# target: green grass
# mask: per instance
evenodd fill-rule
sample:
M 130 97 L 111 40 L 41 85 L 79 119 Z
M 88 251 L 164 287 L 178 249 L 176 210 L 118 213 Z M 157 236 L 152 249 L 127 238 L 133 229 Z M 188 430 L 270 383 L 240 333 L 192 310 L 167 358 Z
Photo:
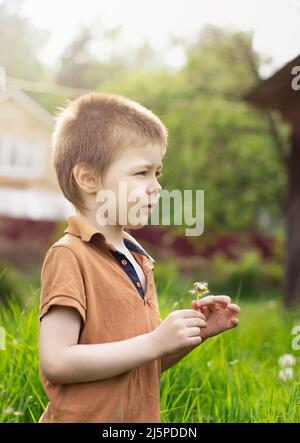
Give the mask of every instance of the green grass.
M 241 314 L 239 327 L 208 340 L 189 354 L 175 366 L 162 373 L 161 388 L 161 422 L 300 422 L 300 411 L 299 364 L 296 365 L 294 378 L 285 382 L 278 378 L 278 359 L 281 354 L 292 353 L 297 357 L 300 351 L 292 351 L 291 346 L 292 338 L 291 329 L 296 322 L 300 323 L 300 310 L 289 312 L 284 309 L 279 298 L 272 296 L 272 300 L 261 298 L 257 301 L 244 299 L 241 290 L 237 297 L 232 297 L 233 301 L 240 297 Z M 0 326 L 4 327 L 6 332 L 6 350 L 0 350 L 0 371 L 1 375 L 0 394 L 0 422 L 37 422 L 48 402 L 39 378 L 38 355 L 38 323 L 39 293 L 33 289 L 26 305 L 21 309 L 12 297 L 8 307 L 0 307 Z M 187 292 L 191 285 L 189 281 L 173 282 L 171 278 L 157 281 L 161 317 L 165 318 L 172 310 L 190 308 L 191 295 Z

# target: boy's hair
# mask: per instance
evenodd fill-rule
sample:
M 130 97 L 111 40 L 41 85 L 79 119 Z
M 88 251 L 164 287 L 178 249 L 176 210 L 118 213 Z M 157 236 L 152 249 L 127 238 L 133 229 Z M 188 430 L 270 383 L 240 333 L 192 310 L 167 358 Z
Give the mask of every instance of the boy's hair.
M 89 164 L 100 173 L 104 173 L 111 163 L 124 148 L 129 147 L 145 146 L 148 142 L 158 143 L 165 149 L 167 145 L 168 131 L 161 121 L 153 112 L 134 101 L 120 95 L 105 93 L 90 92 L 72 101 L 64 108 L 58 108 L 59 112 L 55 118 L 55 126 L 52 137 L 53 160 L 59 184 L 64 195 L 74 206 L 80 209 L 86 209 L 73 174 L 73 169 L 76 164 L 83 162 Z

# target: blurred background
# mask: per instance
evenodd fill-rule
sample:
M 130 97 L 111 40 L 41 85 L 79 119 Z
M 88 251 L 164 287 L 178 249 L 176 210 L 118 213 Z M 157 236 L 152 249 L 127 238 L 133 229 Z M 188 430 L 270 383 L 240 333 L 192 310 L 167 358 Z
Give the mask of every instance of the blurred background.
M 2 263 L 26 273 L 38 273 L 45 251 L 64 229 L 66 215 L 72 211 L 72 206 L 62 197 L 50 159 L 50 138 L 56 109 L 81 94 L 91 90 L 121 93 L 137 100 L 157 113 L 169 129 L 170 138 L 162 184 L 165 189 L 203 189 L 205 197 L 205 227 L 202 236 L 184 236 L 184 226 L 148 226 L 133 233 L 160 262 L 169 258 L 182 274 L 208 280 L 213 291 L 233 291 L 243 281 L 242 294 L 259 296 L 268 292 L 284 294 L 284 271 L 289 272 L 285 296 L 287 302 L 300 296 L 300 237 L 298 233 L 300 188 L 296 177 L 299 165 L 299 153 L 293 153 L 293 143 L 299 147 L 299 139 L 292 141 L 290 135 L 296 133 L 296 118 L 299 114 L 299 93 L 291 94 L 291 69 L 283 69 L 290 62 L 296 66 L 300 51 L 296 36 L 300 17 L 299 1 L 259 2 L 214 1 L 201 5 L 196 1 L 159 2 L 119 1 L 104 2 L 12 0 L 0 2 L 0 64 L 6 71 L 6 87 L 0 94 L 0 255 Z M 288 231 L 292 240 L 285 256 Z M 295 99 L 295 113 L 290 111 Z M 289 199 L 289 178 L 291 190 Z
M 213 294 L 227 294 L 249 306 L 249 320 L 254 336 L 259 333 L 254 324 L 257 313 L 274 308 L 274 329 L 282 312 L 300 304 L 300 91 L 292 88 L 293 68 L 300 65 L 299 27 L 300 1 L 223 1 L 169 0 L 145 2 L 136 0 L 100 2 L 95 0 L 42 0 L 0 0 L 0 66 L 5 69 L 6 82 L 0 93 L 0 297 L 3 318 L 10 318 L 5 306 L 12 308 L 11 297 L 23 308 L 32 295 L 38 300 L 41 267 L 46 251 L 64 232 L 66 215 L 73 212 L 72 206 L 61 194 L 50 158 L 50 141 L 55 111 L 72 99 L 90 90 L 119 93 L 138 101 L 155 112 L 169 129 L 169 143 L 161 183 L 164 189 L 204 189 L 205 229 L 201 236 L 185 236 L 185 226 L 148 226 L 131 232 L 156 260 L 155 274 L 163 317 L 176 306 L 188 308 L 191 300 L 186 295 L 193 281 L 206 280 Z M 291 347 L 290 329 L 295 321 L 286 316 L 285 333 L 275 357 Z M 36 416 L 25 408 L 30 421 Z M 225 417 L 212 413 L 212 419 Z M 262 350 L 263 354 L 272 345 L 268 344 Z M 10 335 L 18 340 L 13 328 Z M 263 343 L 268 343 L 266 330 Z

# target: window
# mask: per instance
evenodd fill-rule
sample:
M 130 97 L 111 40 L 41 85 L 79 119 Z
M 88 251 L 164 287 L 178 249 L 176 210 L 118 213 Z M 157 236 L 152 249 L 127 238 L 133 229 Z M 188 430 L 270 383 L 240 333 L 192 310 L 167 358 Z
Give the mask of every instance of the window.
M 18 177 L 33 178 L 40 176 L 43 172 L 44 163 L 45 145 L 42 140 L 34 139 L 29 139 L 14 137 L 0 137 L 0 174 Z
M 38 188 L 32 188 L 18 189 L 11 187 L 6 187 L 0 186 L 0 214 L 15 218 L 22 218 L 40 220 L 58 220 L 64 218 L 69 214 L 74 212 L 72 205 L 60 192 L 50 191 Z

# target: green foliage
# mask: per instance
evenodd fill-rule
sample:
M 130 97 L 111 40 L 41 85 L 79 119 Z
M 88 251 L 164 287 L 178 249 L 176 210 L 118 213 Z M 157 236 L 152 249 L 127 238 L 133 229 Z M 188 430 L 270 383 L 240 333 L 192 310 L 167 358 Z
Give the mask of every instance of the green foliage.
M 236 328 L 212 338 L 201 345 L 177 364 L 163 373 L 161 388 L 161 418 L 164 423 L 197 422 L 237 423 L 256 422 L 276 423 L 281 422 L 299 422 L 299 382 L 300 368 L 298 363 L 294 369 L 294 377 L 287 381 L 280 380 L 278 376 L 279 371 L 278 358 L 282 355 L 288 353 L 299 355 L 299 351 L 293 351 L 291 330 L 293 325 L 300 317 L 300 309 L 288 313 L 277 298 L 271 300 L 250 302 L 241 301 L 240 326 Z
M 21 302 L 21 284 L 20 277 L 17 272 L 3 262 L 0 262 L 0 304 L 7 305 L 11 296 L 15 296 L 19 303 Z
M 194 190 L 203 188 L 205 203 L 205 224 L 212 229 L 221 229 L 226 228 L 234 230 L 252 229 L 259 230 L 259 215 L 262 211 L 267 212 L 276 224 L 282 217 L 282 209 L 285 198 L 286 180 L 285 170 L 280 160 L 268 117 L 247 105 L 242 98 L 242 94 L 257 81 L 255 70 L 265 62 L 252 48 L 252 34 L 238 32 L 236 33 L 208 26 L 193 45 L 187 44 L 185 48 L 187 58 L 186 65 L 178 72 L 174 73 L 163 69 L 151 73 L 141 70 L 130 73 L 123 73 L 113 80 L 104 82 L 98 87 L 99 91 L 119 93 L 139 101 L 157 114 L 169 130 L 169 140 L 168 149 L 164 164 L 164 173 L 160 182 L 165 189 Z M 278 115 L 274 113 L 273 117 L 282 145 L 282 149 L 286 149 L 289 131 L 288 126 L 281 123 Z
M 220 293 L 220 291 L 229 295 L 237 290 L 240 284 L 241 284 L 243 294 L 254 297 L 262 297 L 266 291 L 274 289 L 278 291 L 281 289 L 283 277 L 283 269 L 282 264 L 275 261 L 265 261 L 257 250 L 250 250 L 244 253 L 239 261 L 230 260 L 221 253 L 214 256 L 209 265 L 210 270 L 205 277 L 209 282 L 209 286 L 213 293 Z
M 1 379 L 0 390 L 0 422 L 37 422 L 42 409 L 46 407 L 46 399 L 39 378 L 38 345 L 37 337 L 38 327 L 38 298 L 33 291 L 27 297 L 27 303 L 21 307 L 13 295 L 10 299 L 7 307 L 0 306 L 0 316 L 1 326 L 5 331 L 5 349 L 0 351 L 1 355 L 0 364 Z
M 164 287 L 170 283 L 170 281 L 173 286 L 175 280 L 178 278 L 178 270 L 175 262 L 171 260 L 164 260 L 166 261 L 161 261 L 159 264 L 155 264 L 154 273 L 155 279 L 157 282 L 157 287 L 159 284 L 158 290 L 160 290 L 160 287 Z
M 48 78 L 48 72 L 38 59 L 37 55 L 41 48 L 46 42 L 49 35 L 48 31 L 35 28 L 31 22 L 27 19 L 18 14 L 12 4 L 13 2 L 5 1 L 0 4 L 0 27 L 1 31 L 0 48 L 0 65 L 5 67 L 8 76 L 16 78 L 21 78 L 29 80 L 42 80 Z
M 43 107 L 51 114 L 55 115 L 57 113 L 58 107 L 62 107 L 66 106 L 67 102 L 67 100 L 65 96 L 61 93 L 55 92 L 51 93 L 50 90 L 47 94 L 38 92 L 32 92 L 28 93 L 29 96 Z

